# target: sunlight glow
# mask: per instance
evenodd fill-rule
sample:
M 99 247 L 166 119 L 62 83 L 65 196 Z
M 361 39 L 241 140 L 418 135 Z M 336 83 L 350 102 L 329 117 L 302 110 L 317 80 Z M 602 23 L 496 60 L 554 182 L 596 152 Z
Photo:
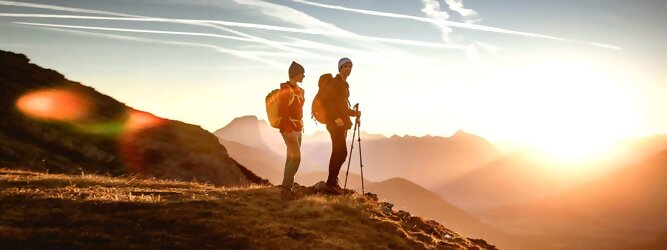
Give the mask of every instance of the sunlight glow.
M 486 101 L 470 104 L 471 108 L 468 112 L 488 115 L 471 122 L 478 124 L 487 124 L 482 129 L 493 133 L 505 140 L 511 140 L 520 148 L 529 149 L 542 153 L 560 161 L 571 162 L 603 157 L 612 153 L 611 150 L 624 138 L 635 135 L 640 131 L 639 116 L 641 112 L 638 95 L 628 84 L 626 80 L 616 76 L 612 68 L 570 61 L 560 63 L 548 62 L 529 65 L 515 65 L 510 69 L 506 68 L 492 78 L 493 84 L 482 84 L 475 90 L 482 93 L 480 99 Z

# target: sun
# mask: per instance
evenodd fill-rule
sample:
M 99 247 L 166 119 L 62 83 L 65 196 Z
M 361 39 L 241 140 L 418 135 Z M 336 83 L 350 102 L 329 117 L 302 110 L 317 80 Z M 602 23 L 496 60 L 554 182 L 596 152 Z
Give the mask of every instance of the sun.
M 549 154 L 558 159 L 565 161 L 575 161 L 603 157 L 611 153 L 613 149 L 620 140 L 638 131 L 638 117 L 641 112 L 638 107 L 638 101 L 634 96 L 629 84 L 618 78 L 613 78 L 613 72 L 586 64 L 548 64 L 548 65 L 531 69 L 526 73 L 530 79 L 541 79 L 541 88 L 535 92 L 534 102 L 525 104 L 525 110 L 532 114 L 529 118 L 533 120 L 534 128 L 526 142 L 537 150 Z
M 598 160 L 606 158 L 612 155 L 615 149 L 622 139 L 617 136 L 611 131 L 600 131 L 604 133 L 591 134 L 585 133 L 592 130 L 582 130 L 578 131 L 570 130 L 564 130 L 539 137 L 535 137 L 531 140 L 526 141 L 525 144 L 532 151 L 555 163 L 575 164 Z M 553 129 L 559 129 L 554 126 Z
M 639 116 L 641 112 L 638 95 L 631 83 L 620 77 L 611 69 L 601 64 L 569 61 L 565 62 L 549 62 L 511 67 L 516 70 L 507 70 L 499 77 L 495 77 L 495 85 L 484 85 L 485 95 L 481 96 L 484 100 L 474 111 L 484 110 L 486 117 L 478 121 L 486 129 L 521 148 L 531 150 L 562 162 L 573 162 L 609 156 L 621 140 L 638 134 L 641 126 Z

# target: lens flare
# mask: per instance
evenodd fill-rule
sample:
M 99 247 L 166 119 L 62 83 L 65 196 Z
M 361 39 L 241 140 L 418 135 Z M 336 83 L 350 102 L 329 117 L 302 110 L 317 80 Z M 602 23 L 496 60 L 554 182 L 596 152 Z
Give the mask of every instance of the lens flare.
M 115 137 L 125 132 L 125 123 L 120 121 L 112 121 L 108 122 L 84 123 L 74 123 L 73 125 L 77 128 L 79 132 L 86 134 L 114 137 Z
M 119 146 L 121 158 L 130 172 L 136 174 L 145 174 L 146 172 L 147 162 L 152 158 L 151 152 L 145 143 L 148 135 L 143 132 L 156 128 L 166 123 L 167 120 L 153 115 L 149 113 L 142 112 L 134 110 L 129 110 L 129 116 L 125 123 L 125 128 L 119 139 Z
M 81 133 L 93 136 L 104 136 L 114 138 L 119 144 L 119 150 L 120 158 L 131 173 L 138 174 L 146 173 L 146 168 L 152 163 L 152 159 L 156 157 L 154 151 L 146 143 L 153 140 L 150 131 L 166 124 L 168 120 L 156 116 L 149 113 L 128 108 L 124 109 L 126 113 L 123 118 L 107 119 L 94 113 L 97 108 L 93 99 L 75 91 L 63 89 L 44 89 L 28 93 L 18 98 L 15 104 L 17 109 L 26 116 L 40 120 L 65 122 Z
M 129 118 L 126 123 L 126 128 L 127 132 L 133 132 L 152 127 L 160 125 L 165 122 L 165 119 L 155 116 L 149 113 L 142 112 L 134 110 L 131 110 L 129 116 Z
M 90 112 L 90 104 L 84 97 L 74 92 L 65 90 L 53 89 L 48 89 L 31 92 L 20 97 L 16 103 L 17 108 L 24 114 L 37 119 L 64 121 L 76 121 L 85 117 Z
M 80 132 L 87 134 L 91 134 L 116 137 L 119 136 L 125 136 L 131 133 L 162 124 L 165 120 L 150 114 L 130 109 L 126 109 L 126 119 L 117 119 L 100 122 L 89 122 L 85 121 L 77 122 L 72 122 L 71 125 L 75 126 L 78 130 Z

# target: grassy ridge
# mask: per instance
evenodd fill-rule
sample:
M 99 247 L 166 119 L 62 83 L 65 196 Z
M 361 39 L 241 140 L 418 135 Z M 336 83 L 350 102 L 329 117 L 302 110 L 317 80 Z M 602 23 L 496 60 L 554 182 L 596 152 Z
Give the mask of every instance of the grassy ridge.
M 426 249 L 431 248 L 454 249 L 493 249 L 494 247 L 481 240 L 467 238 L 436 223 L 391 210 L 369 197 L 355 194 L 335 197 L 312 194 L 295 201 L 287 202 L 280 200 L 278 187 L 254 186 L 247 188 L 222 188 L 199 183 L 110 177 L 87 175 L 55 175 L 4 169 L 0 170 L 0 246 L 13 249 L 124 249 L 131 248 L 154 249 L 277 249 Z

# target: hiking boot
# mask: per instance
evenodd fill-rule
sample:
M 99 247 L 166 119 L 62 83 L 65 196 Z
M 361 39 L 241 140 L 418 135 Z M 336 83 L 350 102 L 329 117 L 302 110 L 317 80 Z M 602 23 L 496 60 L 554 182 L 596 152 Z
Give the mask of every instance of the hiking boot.
M 285 201 L 289 201 L 294 200 L 296 199 L 296 195 L 292 190 L 288 189 L 281 189 L 281 199 Z
M 325 193 L 335 195 L 341 195 L 346 193 L 345 189 L 344 189 L 337 183 L 334 185 L 326 184 Z

